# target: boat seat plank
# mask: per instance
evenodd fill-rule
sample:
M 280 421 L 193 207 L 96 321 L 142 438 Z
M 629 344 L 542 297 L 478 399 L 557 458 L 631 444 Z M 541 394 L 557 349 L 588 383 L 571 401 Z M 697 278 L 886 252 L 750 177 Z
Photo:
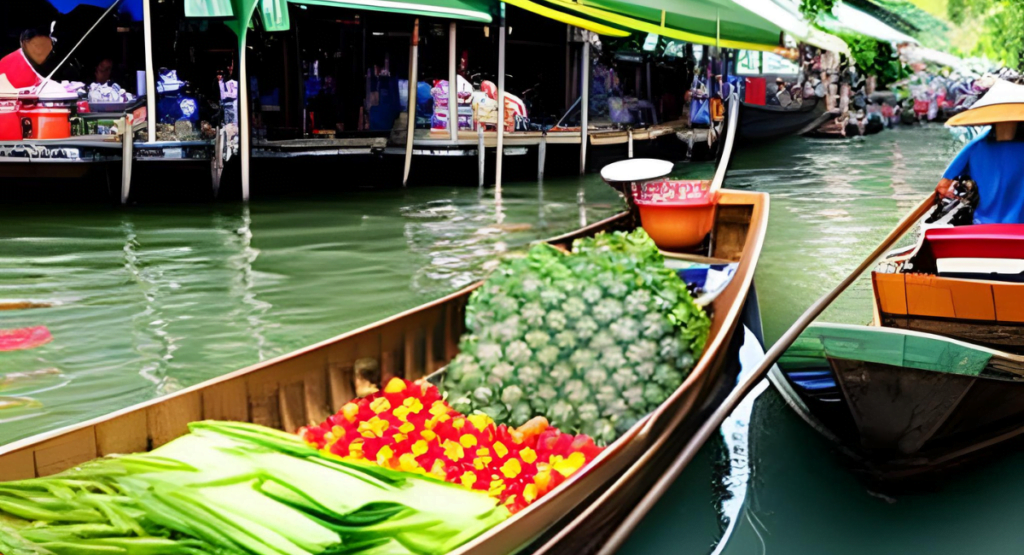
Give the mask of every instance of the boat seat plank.
M 718 207 L 714 232 L 714 248 L 713 257 L 734 262 L 739 261 L 742 256 L 754 207 L 747 205 L 733 205 L 721 202 Z
M 147 450 L 149 437 L 146 411 L 136 411 L 122 414 L 110 420 L 98 423 L 95 427 L 95 433 L 98 455 L 103 456 L 121 453 L 127 453 L 142 452 Z
M 250 421 L 248 394 L 245 380 L 228 380 L 211 386 L 204 391 L 203 400 L 203 419 L 238 421 L 246 422 Z
M 996 320 L 1002 322 L 1024 322 L 1024 284 L 995 283 L 991 285 L 996 308 Z
M 36 478 L 36 473 L 34 453 L 32 448 L 27 448 L 4 456 L 3 460 L 3 464 L 0 464 L 0 482 Z
M 93 459 L 98 455 L 96 445 L 95 431 L 94 427 L 88 427 L 51 439 L 34 448 L 35 468 L 36 475 L 41 477 L 57 473 L 66 469 Z
M 278 395 L 279 383 L 253 376 L 248 379 L 249 405 L 251 421 L 256 424 L 277 429 L 282 429 L 282 422 Z
M 311 368 L 307 371 L 303 381 L 303 400 L 306 416 L 306 425 L 321 422 L 337 411 L 332 411 L 328 399 L 328 374 L 326 364 L 318 367 Z
M 340 409 L 342 405 L 355 397 L 354 374 L 354 367 L 352 363 L 331 363 L 328 368 L 328 385 L 330 394 L 329 399 L 330 407 L 332 414 Z
M 188 423 L 203 420 L 202 403 L 203 392 L 198 390 L 168 399 L 166 403 L 155 404 L 147 408 L 147 426 L 152 450 L 188 432 Z
M 306 413 L 305 400 L 305 390 L 303 380 L 282 385 L 278 390 L 279 411 L 281 416 L 282 429 L 289 432 L 294 432 L 309 423 Z
M 882 313 L 904 315 L 908 314 L 905 281 L 905 274 L 889 274 L 876 272 L 872 274 L 873 281 L 877 299 L 879 300 Z
M 955 314 L 952 295 L 949 289 L 933 284 L 932 280 L 933 276 L 922 274 L 905 274 L 905 283 L 907 312 L 911 314 L 944 318 L 955 318 Z

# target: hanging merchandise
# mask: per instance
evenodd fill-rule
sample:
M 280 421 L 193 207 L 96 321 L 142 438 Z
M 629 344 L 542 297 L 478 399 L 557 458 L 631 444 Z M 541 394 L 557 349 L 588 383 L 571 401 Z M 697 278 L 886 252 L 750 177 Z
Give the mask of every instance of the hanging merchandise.
M 219 84 L 220 88 L 220 92 L 221 104 L 223 112 L 223 124 L 238 123 L 238 82 L 234 80 L 225 81 L 221 80 Z
M 449 81 L 445 80 L 437 80 L 429 93 L 433 99 L 433 114 L 431 120 L 431 128 L 435 130 L 447 130 L 450 113 L 448 102 Z M 460 75 L 457 79 L 456 99 L 459 129 L 470 129 L 472 125 L 472 108 L 471 104 L 473 92 L 472 85 Z
M 691 95 L 689 119 L 691 126 L 707 126 L 711 124 L 710 104 L 708 92 L 706 87 L 702 80 L 695 76 L 691 88 Z

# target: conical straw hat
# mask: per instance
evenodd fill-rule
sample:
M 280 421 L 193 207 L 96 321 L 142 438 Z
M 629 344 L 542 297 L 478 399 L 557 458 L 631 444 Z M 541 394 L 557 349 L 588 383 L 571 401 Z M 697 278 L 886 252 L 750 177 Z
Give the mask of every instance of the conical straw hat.
M 1024 122 L 1024 85 L 1018 85 L 999 79 L 982 98 L 975 103 L 971 108 L 949 119 L 946 126 L 973 126 L 990 125 L 1002 122 Z

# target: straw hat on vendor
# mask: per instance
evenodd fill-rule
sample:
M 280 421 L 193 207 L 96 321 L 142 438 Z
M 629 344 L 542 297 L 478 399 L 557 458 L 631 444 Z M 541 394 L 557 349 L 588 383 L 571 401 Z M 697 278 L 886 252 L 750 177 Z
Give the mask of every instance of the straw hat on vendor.
M 1018 129 L 1024 120 L 1024 86 L 998 79 L 985 95 L 969 109 L 949 119 L 946 126 L 993 126 L 965 146 L 947 168 L 936 188 L 937 193 L 948 198 L 956 196 L 952 186 L 956 180 L 969 178 L 976 183 L 980 198 L 974 209 L 974 224 L 1024 223 L 1024 163 L 1024 141 L 1018 139 Z
M 1019 122 L 1024 122 L 1024 85 L 1017 85 L 999 78 L 990 89 L 971 108 L 952 117 L 946 122 L 946 126 L 995 126 L 997 138 L 1009 134 L 1008 138 L 1012 139 Z

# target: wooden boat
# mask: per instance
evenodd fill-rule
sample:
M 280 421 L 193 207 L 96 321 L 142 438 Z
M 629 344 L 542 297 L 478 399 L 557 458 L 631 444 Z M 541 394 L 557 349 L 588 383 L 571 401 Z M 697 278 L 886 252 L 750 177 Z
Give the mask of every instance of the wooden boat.
M 764 139 L 796 134 L 803 134 L 814 130 L 830 119 L 835 118 L 838 114 L 828 111 L 826 104 L 823 99 L 816 98 L 804 102 L 798 109 L 791 109 L 775 106 L 758 105 L 742 103 L 740 110 L 740 123 L 738 129 L 738 138 L 745 140 L 753 140 Z
M 357 384 L 385 382 L 396 375 L 416 380 L 443 368 L 455 355 L 464 324 L 464 308 L 476 284 L 451 295 L 381 321 L 294 352 L 86 422 L 21 440 L 0 448 L 0 480 L 13 480 L 53 474 L 99 456 L 151 450 L 185 433 L 189 422 L 207 419 L 246 421 L 292 431 L 307 423 L 320 422 L 356 395 Z M 523 548 L 571 512 L 583 506 L 625 471 L 643 474 L 648 455 L 670 449 L 677 434 L 717 388 L 731 388 L 733 382 L 721 378 L 729 363 L 730 347 L 748 297 L 767 224 L 768 202 L 766 194 L 738 191 L 722 191 L 709 250 L 697 255 L 669 255 L 676 259 L 736 263 L 735 276 L 709 306 L 712 324 L 706 350 L 680 388 L 660 407 L 605 450 L 597 460 L 536 503 L 459 549 L 458 553 L 510 553 Z M 603 231 L 632 228 L 632 218 L 624 213 L 548 242 L 567 248 L 574 239 Z
M 1016 281 L 1019 273 L 978 272 L 979 267 L 1007 268 L 1006 262 L 1020 261 L 1024 226 L 981 226 L 929 229 L 915 248 L 896 251 L 883 261 L 872 275 L 875 316 L 870 326 L 817 324 L 807 329 L 780 361 L 771 378 L 789 402 L 805 419 L 859 461 L 873 478 L 890 480 L 947 468 L 985 449 L 1024 434 L 1024 340 L 1024 316 L 1020 301 L 1024 284 Z

